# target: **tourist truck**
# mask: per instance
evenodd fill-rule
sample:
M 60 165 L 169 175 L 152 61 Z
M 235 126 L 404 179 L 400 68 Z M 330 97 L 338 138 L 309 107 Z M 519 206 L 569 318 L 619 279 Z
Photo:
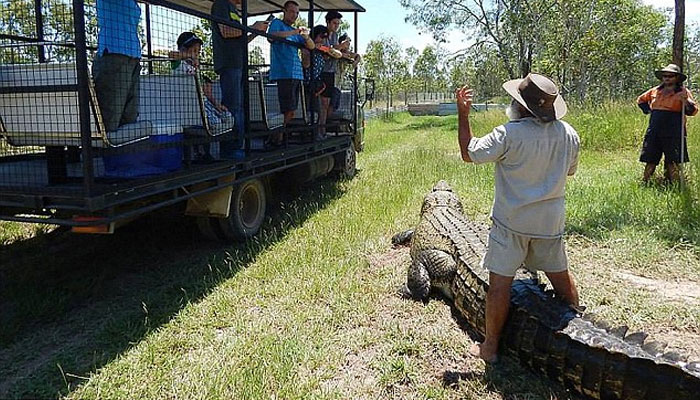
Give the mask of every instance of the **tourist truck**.
M 116 227 L 155 210 L 169 206 L 197 219 L 197 225 L 206 236 L 223 240 L 241 240 L 256 235 L 263 221 L 273 191 L 328 174 L 353 177 L 357 152 L 362 150 L 364 124 L 362 106 L 372 93 L 359 94 L 357 64 L 339 59 L 332 105 L 325 125 L 326 137 L 319 137 L 319 108 L 311 106 L 318 95 L 302 83 L 294 119 L 285 126 L 279 104 L 277 82 L 270 79 L 270 44 L 281 39 L 250 27 L 257 21 L 282 18 L 282 1 L 241 0 L 239 19 L 213 17 L 211 0 L 150 0 L 137 3 L 141 11 L 137 34 L 141 45 L 140 72 L 138 76 L 138 118 L 107 131 L 92 70 L 98 46 L 99 25 L 95 0 L 0 0 L 0 220 L 63 225 L 82 233 L 112 233 Z M 243 69 L 243 117 L 237 119 L 221 105 L 221 85 L 212 63 L 212 30 L 223 25 L 246 31 L 253 39 L 248 42 Z M 352 45 L 358 42 L 357 14 L 366 10 L 353 0 L 299 0 L 300 15 L 308 25 L 325 24 L 325 13 L 334 9 L 342 13 Z M 177 40 L 183 32 L 193 32 L 203 41 L 198 58 L 179 54 Z M 236 140 L 237 127 L 242 127 L 243 141 L 234 157 L 224 157 L 224 146 Z M 184 74 L 178 65 L 185 61 L 195 68 Z M 270 146 L 271 137 L 283 138 L 282 145 Z

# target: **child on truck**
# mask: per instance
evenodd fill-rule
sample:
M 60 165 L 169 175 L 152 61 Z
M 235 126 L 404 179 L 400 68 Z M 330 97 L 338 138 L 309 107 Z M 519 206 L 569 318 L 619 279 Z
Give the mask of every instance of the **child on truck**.
M 168 54 L 173 60 L 171 63 L 172 74 L 197 75 L 199 71 L 199 57 L 203 41 L 195 34 L 191 32 L 183 32 L 177 39 L 178 50 Z M 232 116 L 225 106 L 219 103 L 213 95 L 212 85 L 213 81 L 209 78 L 203 75 L 202 80 L 202 87 L 204 95 L 204 106 L 207 119 L 210 125 L 217 125 L 229 120 Z M 211 157 L 208 144 L 198 146 L 194 155 L 195 159 L 209 160 Z
M 316 140 L 322 140 L 325 136 L 325 127 L 327 115 L 327 110 L 320 106 L 320 97 L 325 91 L 329 89 L 321 78 L 322 72 L 326 63 L 326 59 L 331 57 L 336 58 L 342 57 L 342 52 L 323 44 L 328 38 L 329 32 L 326 26 L 318 25 L 312 29 L 311 37 L 314 42 L 315 46 L 314 50 L 302 49 L 302 62 L 306 91 L 309 95 L 309 108 L 310 114 L 318 111 L 319 115 L 318 124 L 316 130 Z

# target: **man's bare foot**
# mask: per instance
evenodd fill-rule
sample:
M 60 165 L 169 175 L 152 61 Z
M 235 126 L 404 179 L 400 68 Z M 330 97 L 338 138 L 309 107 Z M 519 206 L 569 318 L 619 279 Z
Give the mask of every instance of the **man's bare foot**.
M 484 343 L 478 344 L 480 343 L 476 343 L 469 347 L 469 353 L 474 356 L 483 359 L 487 363 L 494 363 L 498 361 L 497 348 L 492 348 L 492 346 L 488 346 Z

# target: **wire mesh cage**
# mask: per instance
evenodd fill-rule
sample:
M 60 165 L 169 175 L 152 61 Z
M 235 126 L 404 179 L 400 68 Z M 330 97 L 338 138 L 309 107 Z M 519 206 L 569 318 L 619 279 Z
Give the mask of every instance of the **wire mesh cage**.
M 222 163 L 240 162 L 301 143 L 323 140 L 329 135 L 353 134 L 356 128 L 357 102 L 355 58 L 347 57 L 338 61 L 318 49 L 328 45 L 328 37 L 306 37 L 306 33 L 283 36 L 259 30 L 274 26 L 293 31 L 298 27 L 285 19 L 285 13 L 266 2 L 227 0 L 163 1 L 137 2 L 133 0 L 0 0 L 0 194 L 58 194 L 68 196 L 91 196 L 154 181 L 218 167 Z M 310 73 L 318 63 L 333 65 L 332 81 Z M 290 86 L 279 70 L 301 68 L 290 76 L 295 84 Z M 274 57 L 280 50 L 291 57 L 282 61 Z M 246 13 L 249 4 L 256 13 Z M 304 4 L 313 11 L 313 4 Z

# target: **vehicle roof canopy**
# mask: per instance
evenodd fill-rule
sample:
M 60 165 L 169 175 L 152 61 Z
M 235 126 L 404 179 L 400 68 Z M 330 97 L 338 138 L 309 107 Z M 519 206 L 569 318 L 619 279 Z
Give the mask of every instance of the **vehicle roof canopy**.
M 333 10 L 351 12 L 364 12 L 366 10 L 356 2 L 352 0 L 313 0 L 313 6 L 315 11 L 323 12 L 329 10 Z M 247 0 L 248 14 L 252 16 L 257 15 L 281 12 L 284 4 L 287 0 Z M 204 13 L 209 14 L 214 0 L 169 0 L 170 2 Z M 294 0 L 300 5 L 300 11 L 310 10 L 310 0 Z

